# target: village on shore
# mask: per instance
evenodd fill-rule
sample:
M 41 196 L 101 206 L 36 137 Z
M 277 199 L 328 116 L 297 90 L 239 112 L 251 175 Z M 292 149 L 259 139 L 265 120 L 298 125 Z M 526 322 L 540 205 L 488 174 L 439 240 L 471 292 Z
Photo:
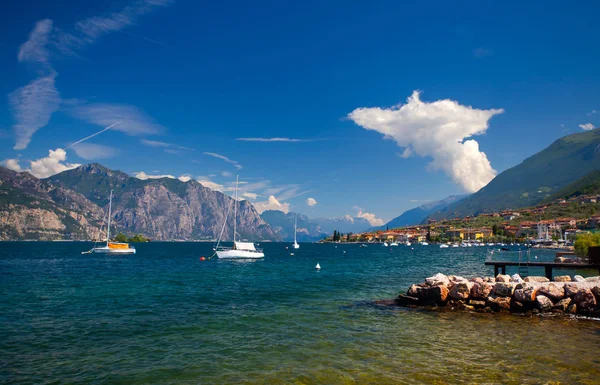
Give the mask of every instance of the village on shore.
M 322 241 L 325 242 L 355 242 L 368 243 L 417 242 L 482 244 L 491 242 L 498 243 L 534 243 L 540 246 L 560 246 L 571 245 L 577 235 L 600 227 L 600 195 L 584 195 L 566 199 L 562 199 L 528 208 L 487 213 L 481 213 L 477 215 L 443 220 L 428 219 L 423 224 L 390 229 L 377 229 L 356 234 L 350 233 L 344 234 L 336 232 Z

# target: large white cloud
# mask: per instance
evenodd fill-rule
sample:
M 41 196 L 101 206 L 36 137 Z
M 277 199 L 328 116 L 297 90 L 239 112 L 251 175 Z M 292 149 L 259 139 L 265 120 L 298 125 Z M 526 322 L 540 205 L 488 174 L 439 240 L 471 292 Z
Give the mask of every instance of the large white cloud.
M 18 158 L 13 158 L 15 159 L 5 159 L 4 161 L 0 162 L 1 165 L 9 169 L 14 171 L 19 172 L 23 171 Z
M 380 226 L 384 224 L 385 223 L 383 219 L 379 218 L 377 218 L 375 214 L 361 211 L 359 211 L 357 215 L 357 217 L 365 219 L 373 226 Z
M 595 128 L 593 124 L 592 123 L 589 123 L 585 124 L 579 124 L 579 127 L 583 129 L 585 131 L 589 131 L 594 129 Z
M 495 115 L 503 113 L 502 109 L 481 110 L 462 105 L 455 101 L 446 99 L 429 103 L 421 101 L 419 91 L 414 91 L 405 104 L 389 108 L 357 108 L 347 116 L 362 128 L 376 131 L 384 135 L 386 139 L 393 139 L 403 150 L 402 157 L 408 157 L 413 153 L 420 156 L 433 158 L 428 168 L 435 170 L 442 170 L 466 191 L 475 192 L 488 183 L 496 174 L 484 152 L 480 151 L 478 142 L 467 138 L 485 133 L 490 119 Z
M 289 211 L 289 203 L 281 202 L 274 197 L 276 196 L 270 195 L 267 201 L 257 202 L 253 204 L 258 213 L 261 214 L 267 210 L 276 210 L 281 211 L 287 214 Z
M 315 198 L 309 197 L 306 201 L 307 205 L 313 207 L 311 206 L 315 206 L 318 203 Z
M 58 173 L 78 167 L 81 164 L 71 164 L 66 162 L 66 150 L 59 148 L 55 150 L 49 150 L 49 155 L 46 157 L 38 159 L 39 160 L 30 161 L 30 166 L 26 169 L 22 169 L 18 159 L 7 159 L 2 162 L 4 166 L 12 170 L 20 172 L 21 171 L 27 171 L 39 178 L 45 178 L 54 175 Z

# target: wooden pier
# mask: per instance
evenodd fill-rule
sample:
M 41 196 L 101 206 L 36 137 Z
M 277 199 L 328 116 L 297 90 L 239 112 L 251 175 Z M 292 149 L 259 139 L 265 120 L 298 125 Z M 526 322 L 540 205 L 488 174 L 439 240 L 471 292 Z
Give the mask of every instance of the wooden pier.
M 553 278 L 552 274 L 553 268 L 568 269 L 594 269 L 598 270 L 600 276 L 600 264 L 580 263 L 556 262 L 529 262 L 507 261 L 486 261 L 484 265 L 494 266 L 494 276 L 497 276 L 500 270 L 504 274 L 506 274 L 506 266 L 531 267 L 544 267 L 545 271 L 545 275 L 550 281 Z

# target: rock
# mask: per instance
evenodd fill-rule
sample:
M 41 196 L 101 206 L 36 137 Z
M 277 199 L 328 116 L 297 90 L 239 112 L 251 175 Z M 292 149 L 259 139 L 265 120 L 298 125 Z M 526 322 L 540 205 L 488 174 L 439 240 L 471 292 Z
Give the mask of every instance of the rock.
M 484 281 L 484 279 L 480 277 L 477 277 L 470 279 L 470 282 L 477 283 L 483 283 Z
M 532 302 L 536 300 L 536 289 L 532 286 L 526 286 L 522 288 L 520 288 L 515 290 L 514 295 L 515 300 L 522 303 L 525 302 Z
M 418 298 L 425 302 L 430 303 L 434 303 L 439 304 L 445 302 L 447 299 L 449 291 L 446 286 L 436 285 L 438 286 L 426 287 L 422 288 L 419 292 L 419 296 Z
M 472 283 L 468 282 L 457 282 L 451 289 L 449 293 L 450 297 L 457 300 L 461 300 L 468 299 L 470 295 L 470 290 L 473 285 Z
M 422 288 L 420 285 L 414 284 L 409 288 L 409 289 L 406 294 L 407 296 L 416 297 L 418 298 L 420 296 L 419 293 Z
M 486 301 L 484 300 L 475 300 L 471 299 L 470 301 L 469 299 L 469 305 L 473 306 L 475 308 L 484 308 L 486 305 Z
M 579 275 L 575 275 L 573 278 L 573 281 L 578 282 L 585 282 L 585 278 L 583 278 L 583 277 Z
M 464 277 L 451 275 L 452 276 L 448 276 L 449 281 L 452 282 L 458 283 L 461 282 L 467 282 L 469 281 L 465 278 Z
M 527 282 L 534 282 L 538 283 L 549 282 L 549 279 L 545 277 L 537 276 L 527 276 L 529 277 L 525 277 L 524 281 Z
M 515 313 L 523 313 L 525 310 L 524 304 L 520 302 L 513 299 L 510 304 L 510 312 Z
M 485 277 L 484 280 L 485 282 L 492 283 L 496 283 L 496 279 L 493 277 Z
M 600 286 L 596 286 L 591 289 L 591 290 L 595 297 L 597 303 L 600 303 Z
M 565 283 L 563 287 L 565 292 L 565 296 L 568 297 L 574 297 L 577 293 L 579 290 L 579 286 L 575 283 Z
M 450 281 L 446 275 L 440 273 L 436 273 L 438 274 L 428 278 L 427 277 L 425 281 L 428 286 L 444 286 L 448 285 Z
M 569 314 L 576 314 L 577 312 L 577 305 L 573 303 L 571 303 L 567 308 L 566 312 Z
M 595 276 L 593 277 L 589 277 L 585 278 L 585 282 L 596 282 L 600 283 L 600 276 Z
M 507 283 L 510 282 L 510 276 L 508 275 L 502 274 L 498 274 L 495 279 L 495 282 L 503 282 Z
M 463 310 L 469 311 L 473 311 L 476 309 L 472 306 L 467 304 L 463 301 L 458 301 L 457 305 L 456 306 L 458 309 Z
M 558 300 L 562 299 L 564 297 L 565 293 L 564 287 L 561 287 L 553 283 L 548 284 L 550 285 L 546 285 L 542 286 L 538 289 L 539 293 L 540 293 L 546 296 L 555 301 Z
M 571 298 L 567 298 L 569 297 L 565 298 L 556 303 L 556 304 L 551 308 L 560 310 L 564 312 L 568 310 L 567 309 L 571 303 L 572 302 Z
M 417 306 L 420 302 L 419 298 L 407 295 L 401 294 L 395 299 L 395 304 L 399 306 Z
M 485 282 L 481 283 L 474 283 L 472 289 L 471 287 L 471 292 L 470 296 L 475 299 L 483 299 L 485 300 L 490 294 L 491 293 L 494 286 L 492 284 Z
M 520 283 L 524 282 L 520 275 L 519 274 L 515 274 L 511 276 L 511 282 Z
M 494 292 L 496 296 L 505 297 L 509 297 L 513 295 L 515 289 L 515 285 L 512 283 L 507 283 L 499 282 L 495 284 L 494 288 Z
M 536 299 L 537 305 L 538 308 L 540 312 L 545 312 L 550 310 L 553 306 L 551 299 L 543 295 L 537 295 Z
M 586 288 L 581 288 L 574 297 L 574 301 L 579 311 L 584 310 L 590 310 L 596 307 L 597 302 L 595 297 L 591 290 Z
M 563 275 L 565 276 L 555 276 L 553 280 L 556 282 L 571 282 L 571 277 L 567 275 Z
M 507 297 L 497 297 L 491 296 L 487 298 L 487 304 L 492 310 L 497 311 L 510 311 L 510 308 L 511 298 Z

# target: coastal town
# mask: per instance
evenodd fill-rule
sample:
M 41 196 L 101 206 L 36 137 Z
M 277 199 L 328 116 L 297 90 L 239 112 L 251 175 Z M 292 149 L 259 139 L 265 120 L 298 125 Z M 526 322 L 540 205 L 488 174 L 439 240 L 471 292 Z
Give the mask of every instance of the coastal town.
M 389 229 L 377 229 L 355 234 L 340 234 L 336 232 L 333 236 L 327 238 L 323 241 L 388 243 L 399 242 L 425 242 L 465 244 L 481 244 L 490 242 L 511 243 L 524 243 L 529 242 L 547 246 L 571 244 L 579 234 L 591 231 L 600 227 L 600 195 L 582 195 L 565 199 L 558 199 L 554 201 L 523 209 L 507 210 L 444 220 L 428 219 L 423 224 Z

